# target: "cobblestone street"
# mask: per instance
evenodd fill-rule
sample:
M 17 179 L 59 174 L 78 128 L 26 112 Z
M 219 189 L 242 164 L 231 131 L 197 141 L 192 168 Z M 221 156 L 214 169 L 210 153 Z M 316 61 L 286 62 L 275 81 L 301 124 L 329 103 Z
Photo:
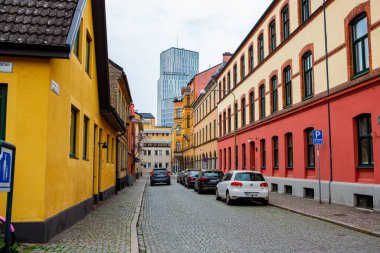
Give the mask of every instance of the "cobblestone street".
M 371 252 L 375 253 L 380 252 L 380 238 L 368 235 L 319 220 L 297 214 L 271 206 L 263 206 L 252 204 L 239 204 L 232 206 L 227 206 L 223 201 L 216 201 L 213 193 L 200 195 L 191 190 L 187 189 L 176 183 L 172 177 L 172 185 L 147 186 L 145 194 L 143 208 L 140 220 L 147 252 L 259 252 Z
M 66 253 L 83 252 L 102 252 L 107 253 L 130 252 L 131 227 L 130 227 L 139 198 L 144 186 L 145 178 L 140 179 L 142 180 L 137 180 L 132 186 L 125 189 L 109 199 L 101 206 L 72 227 L 68 229 L 52 239 L 47 244 L 41 245 L 35 245 L 23 248 L 22 252 L 62 252 Z

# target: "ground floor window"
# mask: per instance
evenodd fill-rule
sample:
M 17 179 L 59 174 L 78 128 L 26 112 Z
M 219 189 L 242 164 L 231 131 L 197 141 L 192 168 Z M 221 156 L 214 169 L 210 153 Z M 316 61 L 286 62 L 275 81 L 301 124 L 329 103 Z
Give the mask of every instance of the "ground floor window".
M 6 113 L 7 95 L 7 86 L 5 85 L 0 85 L 0 138 L 1 140 L 5 140 L 5 136 L 6 120 Z

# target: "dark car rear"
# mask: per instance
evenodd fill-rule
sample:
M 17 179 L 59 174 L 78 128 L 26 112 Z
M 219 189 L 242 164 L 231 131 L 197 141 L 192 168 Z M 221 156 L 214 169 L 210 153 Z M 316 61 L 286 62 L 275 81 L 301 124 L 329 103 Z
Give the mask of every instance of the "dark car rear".
M 192 170 L 188 171 L 186 176 L 185 179 L 185 185 L 187 188 L 191 188 L 194 187 L 195 180 L 198 175 L 199 172 L 197 171 Z
M 208 170 L 202 170 L 199 174 L 195 181 L 194 190 L 199 192 L 199 194 L 203 192 L 203 191 L 210 190 L 214 191 L 216 190 L 216 186 L 220 181 L 224 174 L 222 171 Z
M 152 170 L 150 174 L 150 185 L 152 186 L 157 183 L 165 183 L 169 185 L 170 185 L 170 172 L 168 171 L 164 168 L 156 168 Z

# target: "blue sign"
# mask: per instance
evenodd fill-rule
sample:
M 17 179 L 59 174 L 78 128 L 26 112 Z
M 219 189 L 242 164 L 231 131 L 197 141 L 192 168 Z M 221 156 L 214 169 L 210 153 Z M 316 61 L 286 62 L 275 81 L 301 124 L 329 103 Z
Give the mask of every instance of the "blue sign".
M 208 157 L 204 157 L 203 160 L 204 163 L 207 163 L 208 161 Z
M 11 183 L 12 163 L 13 150 L 4 147 L 1 148 L 0 159 L 0 192 L 8 192 L 10 191 Z
M 322 130 L 313 130 L 313 143 L 314 145 L 318 145 L 323 144 L 323 134 Z
M 378 123 L 380 126 L 380 116 L 378 116 Z

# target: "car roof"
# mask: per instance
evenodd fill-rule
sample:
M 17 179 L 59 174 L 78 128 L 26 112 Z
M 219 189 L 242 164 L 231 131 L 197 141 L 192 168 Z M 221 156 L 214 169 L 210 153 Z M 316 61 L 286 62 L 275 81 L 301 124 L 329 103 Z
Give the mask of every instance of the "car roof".
M 238 173 L 251 173 L 262 174 L 258 171 L 254 171 L 246 170 L 235 170 L 231 171 L 228 171 L 235 174 Z

